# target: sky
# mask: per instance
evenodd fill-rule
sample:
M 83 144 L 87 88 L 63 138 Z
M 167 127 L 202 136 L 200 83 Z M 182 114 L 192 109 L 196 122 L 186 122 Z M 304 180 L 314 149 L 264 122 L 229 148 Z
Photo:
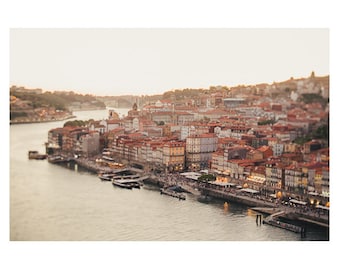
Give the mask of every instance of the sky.
M 234 86 L 242 84 L 272 83 L 293 78 L 308 77 L 313 70 L 317 76 L 329 75 L 329 29 L 325 28 L 169 28 L 11 28 L 10 33 L 10 85 L 24 86 L 30 88 L 40 88 L 44 90 L 66 90 L 97 95 L 121 95 L 125 94 L 144 95 L 160 94 L 168 90 L 188 88 L 206 88 L 217 85 Z

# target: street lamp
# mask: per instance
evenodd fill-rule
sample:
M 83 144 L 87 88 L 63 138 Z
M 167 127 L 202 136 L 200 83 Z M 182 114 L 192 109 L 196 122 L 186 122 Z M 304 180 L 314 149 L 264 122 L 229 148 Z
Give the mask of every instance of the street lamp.
M 282 192 L 280 191 L 278 191 L 276 195 L 277 196 L 275 197 L 280 199 L 282 196 Z

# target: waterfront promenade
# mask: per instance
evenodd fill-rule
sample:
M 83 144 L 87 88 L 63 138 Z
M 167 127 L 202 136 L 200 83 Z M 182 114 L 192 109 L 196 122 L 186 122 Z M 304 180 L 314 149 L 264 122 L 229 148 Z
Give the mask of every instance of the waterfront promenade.
M 155 175 L 147 180 L 149 182 L 161 186 L 169 186 L 176 185 L 182 187 L 182 189 L 197 196 L 208 196 L 229 202 L 239 203 L 254 208 L 254 211 L 260 212 L 266 214 L 271 214 L 281 212 L 285 213 L 282 216 L 288 219 L 300 221 L 307 223 L 325 227 L 329 227 L 329 212 L 325 210 L 286 204 L 282 204 L 279 200 L 272 201 L 266 197 L 244 192 L 235 188 L 229 188 L 225 189 L 225 187 L 209 185 L 209 187 L 204 183 L 191 179 L 189 179 L 179 174 L 171 174 L 167 175 Z M 267 210 L 263 211 L 258 211 L 259 207 Z M 190 186 L 190 189 L 186 188 Z M 268 210 L 271 213 L 267 213 Z
M 251 207 L 261 207 L 269 209 L 275 209 L 274 212 L 284 212 L 284 217 L 293 220 L 299 220 L 308 223 L 312 223 L 320 226 L 327 227 L 329 226 L 329 212 L 319 209 L 305 207 L 301 207 L 294 205 L 281 204 L 279 200 L 272 201 L 272 199 L 267 197 L 245 192 L 234 187 L 225 187 L 187 178 L 179 173 L 173 174 L 151 174 L 144 182 L 156 185 L 162 187 L 179 186 L 184 191 L 192 194 L 197 197 L 209 197 L 219 199 L 228 202 L 232 202 L 242 204 Z M 128 170 L 143 173 L 142 170 L 127 166 L 119 169 L 114 169 L 106 166 L 102 166 L 97 163 L 95 159 L 79 158 L 71 160 L 78 165 L 94 173 L 117 173 L 121 171 Z

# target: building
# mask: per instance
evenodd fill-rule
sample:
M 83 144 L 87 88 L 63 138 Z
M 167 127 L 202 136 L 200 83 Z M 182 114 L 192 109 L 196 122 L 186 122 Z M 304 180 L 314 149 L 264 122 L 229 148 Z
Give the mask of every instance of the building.
M 260 150 L 256 149 L 253 149 L 248 152 L 247 153 L 246 158 L 252 160 L 262 160 L 263 158 L 263 154 Z
M 289 142 L 289 143 L 284 144 L 284 153 L 296 153 L 301 151 L 301 147 L 298 144 Z
M 48 154 L 52 154 L 56 152 L 57 151 L 61 150 L 63 140 L 62 140 L 64 132 L 64 128 L 56 128 L 48 131 L 48 141 L 46 145 L 46 153 Z
M 218 150 L 213 153 L 212 154 L 212 159 L 211 168 L 214 172 L 219 173 L 223 173 L 224 171 L 224 152 L 221 148 L 220 150 Z
M 173 123 L 174 119 L 174 114 L 171 112 L 155 112 L 151 114 L 151 118 L 153 122 L 167 124 Z
M 256 166 L 252 168 L 251 167 L 250 175 L 247 177 L 246 182 L 246 187 L 259 191 L 262 191 L 264 187 L 264 184 L 266 180 L 266 176 L 265 174 L 266 170 L 264 166 Z
M 247 151 L 248 153 L 251 149 L 251 147 L 247 146 L 233 146 L 225 148 L 224 153 L 224 158 L 225 160 L 236 159 L 245 159 L 247 155 Z
M 92 132 L 81 136 L 80 138 L 80 142 L 82 151 L 82 154 L 87 157 L 96 155 L 100 153 L 100 136 L 98 132 Z
M 257 149 L 258 150 L 262 153 L 263 157 L 261 158 L 266 159 L 270 157 L 273 156 L 273 152 L 271 148 L 272 147 L 266 146 L 264 145 Z
M 150 137 L 162 137 L 163 135 L 163 128 L 161 127 L 146 127 L 148 128 L 144 128 L 144 132 Z
M 119 120 L 119 116 L 118 113 L 111 109 L 109 111 L 109 120 Z
M 107 130 L 107 124 L 105 120 L 101 120 L 103 121 L 93 121 L 90 125 L 89 130 L 91 131 L 95 131 L 100 133 L 101 134 L 105 133 Z
M 322 180 L 321 184 L 322 190 L 321 188 L 321 193 L 324 197 L 328 197 L 328 199 L 330 194 L 329 185 L 329 167 L 323 167 L 322 170 Z
M 267 138 L 268 142 L 268 146 L 270 146 L 273 152 L 273 156 L 281 156 L 283 154 L 284 150 L 284 145 L 283 143 L 279 143 L 277 138 Z
M 79 145 L 79 140 L 81 136 L 85 135 L 89 132 L 87 128 L 78 128 L 80 127 L 72 128 L 74 127 L 68 128 L 64 128 L 64 134 L 63 132 L 61 149 L 64 153 L 72 154 L 80 152 L 82 152 L 82 149 L 78 147 Z
M 295 163 L 285 167 L 285 172 L 284 189 L 285 191 L 295 193 L 303 193 L 302 180 L 302 168 L 300 167 Z
M 266 181 L 265 186 L 266 192 L 274 194 L 275 193 L 280 192 L 282 188 L 284 188 L 283 183 L 284 185 L 285 179 L 285 170 L 283 165 L 274 160 L 270 160 L 272 161 L 267 161 L 265 164 L 265 171 Z
M 223 101 L 224 106 L 228 109 L 235 108 L 240 106 L 246 103 L 245 99 L 243 98 L 224 98 Z
M 224 172 L 228 175 L 233 179 L 237 181 L 238 180 L 239 180 L 239 184 L 243 185 L 243 184 L 246 179 L 250 174 L 250 169 L 255 165 L 255 161 L 254 160 L 242 159 L 233 159 L 231 160 L 225 161 L 224 166 Z
M 123 126 L 125 129 L 126 130 L 132 130 L 134 125 L 133 121 L 135 118 L 136 117 L 128 116 L 124 118 L 122 122 Z
M 183 171 L 185 166 L 185 142 L 175 141 L 172 141 L 164 143 L 163 148 L 163 163 L 166 167 L 169 172 L 176 172 Z
M 119 127 L 121 127 L 122 123 L 121 125 L 121 120 L 117 119 L 111 119 L 113 120 L 109 119 L 111 120 L 105 120 L 101 122 L 103 122 L 102 124 L 106 125 L 106 130 L 109 131 L 113 130 Z
M 186 112 L 176 112 L 177 119 L 176 124 L 180 125 L 184 125 L 192 122 L 193 120 L 194 122 L 194 114 L 193 114 Z
M 198 170 L 205 169 L 209 167 L 212 157 L 212 153 L 217 150 L 218 139 L 216 135 L 212 133 L 208 133 L 204 134 L 198 135 L 193 135 L 186 138 L 186 165 L 188 169 L 193 171 Z
M 232 146 L 236 144 L 238 144 L 241 142 L 238 139 L 226 137 L 222 137 L 224 138 L 219 138 L 218 141 L 218 149 L 225 149 Z
M 322 145 L 320 141 L 316 140 L 311 140 L 313 141 L 306 142 L 303 147 L 303 152 L 304 154 L 308 154 L 314 151 L 318 150 L 322 148 Z

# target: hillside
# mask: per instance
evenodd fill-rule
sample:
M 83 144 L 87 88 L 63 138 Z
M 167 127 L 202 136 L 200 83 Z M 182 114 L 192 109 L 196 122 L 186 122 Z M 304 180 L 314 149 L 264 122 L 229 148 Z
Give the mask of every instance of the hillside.
M 33 122 L 54 121 L 67 119 L 72 117 L 72 111 L 77 110 L 86 110 L 105 109 L 106 107 L 104 103 L 98 100 L 93 95 L 83 95 L 72 92 L 61 91 L 51 92 L 44 92 L 40 89 L 28 89 L 21 87 L 12 86 L 10 89 L 10 123 L 28 123 Z
M 149 104 L 153 104 L 159 100 L 165 100 L 176 104 L 180 104 L 184 103 L 191 104 L 194 102 L 197 105 L 202 103 L 207 98 L 213 96 L 217 99 L 221 99 L 229 97 L 251 97 L 258 96 L 256 97 L 266 96 L 274 99 L 291 97 L 293 99 L 303 101 L 307 103 L 312 102 L 320 97 L 324 100 L 319 99 L 323 105 L 328 102 L 329 94 L 329 75 L 318 77 L 312 72 L 310 76 L 305 78 L 294 78 L 292 77 L 285 81 L 279 82 L 273 82 L 272 84 L 264 83 L 260 83 L 252 85 L 222 86 L 223 85 L 211 86 L 208 88 L 193 88 L 175 89 L 169 90 L 157 95 L 148 95 L 136 96 L 132 95 L 118 96 L 101 96 L 96 99 L 103 101 L 108 107 L 125 108 L 131 108 L 135 102 L 141 106 Z M 310 96 L 305 94 L 312 94 Z
M 52 107 L 58 110 L 66 110 L 89 109 L 87 108 L 96 109 L 105 109 L 105 104 L 101 101 L 97 100 L 95 96 L 87 94 L 85 95 L 78 94 L 71 91 L 58 91 L 50 92 L 48 91 L 44 92 L 40 89 L 28 89 L 21 87 L 12 86 L 10 89 L 10 94 L 12 98 L 17 99 L 24 101 L 29 108 L 34 109 L 44 107 Z M 11 103 L 11 108 L 16 106 Z

